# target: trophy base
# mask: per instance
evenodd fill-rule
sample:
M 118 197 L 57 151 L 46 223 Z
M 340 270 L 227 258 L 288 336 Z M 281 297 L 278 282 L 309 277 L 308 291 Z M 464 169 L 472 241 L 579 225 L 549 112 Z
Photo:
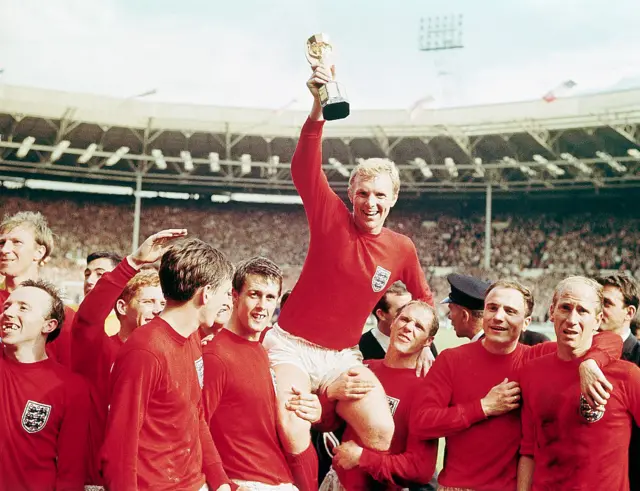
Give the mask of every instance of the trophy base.
M 350 114 L 350 105 L 347 99 L 345 89 L 339 84 L 333 81 L 326 84 L 319 89 L 324 119 L 329 121 L 333 120 L 344 119 Z
M 329 103 L 323 107 L 322 111 L 324 119 L 329 121 L 334 120 L 343 119 L 347 117 L 350 113 L 350 106 L 348 101 L 344 100 Z

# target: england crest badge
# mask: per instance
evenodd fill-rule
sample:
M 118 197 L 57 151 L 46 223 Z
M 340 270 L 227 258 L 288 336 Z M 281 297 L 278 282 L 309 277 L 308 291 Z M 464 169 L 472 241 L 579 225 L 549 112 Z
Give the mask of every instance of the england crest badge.
M 41 431 L 45 426 L 48 420 L 52 407 L 52 406 L 28 400 L 23 412 L 22 419 L 22 428 L 29 433 L 35 433 Z
M 385 269 L 380 266 L 377 266 L 376 270 L 372 279 L 372 287 L 373 291 L 377 293 L 382 291 L 388 283 L 391 273 L 391 272 Z
M 202 390 L 204 383 L 204 367 L 203 358 L 201 357 L 195 361 L 195 366 L 199 385 Z
M 386 395 L 387 399 L 392 416 L 396 414 L 395 413 L 400 402 L 400 400 L 396 398 Z

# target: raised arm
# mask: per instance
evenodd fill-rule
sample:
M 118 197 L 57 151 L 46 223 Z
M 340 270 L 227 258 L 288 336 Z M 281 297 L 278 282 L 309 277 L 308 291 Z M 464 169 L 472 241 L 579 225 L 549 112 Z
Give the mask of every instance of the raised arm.
M 307 82 L 307 86 L 314 98 L 313 106 L 309 116 L 302 129 L 291 164 L 291 171 L 292 179 L 302 199 L 310 225 L 323 216 L 322 212 L 328 209 L 327 205 L 331 203 L 335 204 L 342 203 L 341 199 L 333 192 L 322 169 L 322 133 L 324 122 L 317 88 L 329 81 L 325 68 L 317 67 Z
M 417 254 L 417 251 L 414 244 L 408 239 L 407 239 L 410 244 L 410 249 L 406 254 L 407 260 L 402 279 L 408 290 L 412 295 L 414 299 L 422 300 L 433 306 L 434 304 L 433 295 L 427 282 Z
M 138 272 L 126 258 L 111 272 L 105 274 L 99 279 L 94 288 L 85 298 L 80 305 L 75 317 L 72 329 L 72 369 L 86 377 L 92 383 L 98 383 L 95 364 L 100 362 L 97 354 L 101 349 L 102 344 L 108 337 L 104 330 L 104 323 L 127 283 Z

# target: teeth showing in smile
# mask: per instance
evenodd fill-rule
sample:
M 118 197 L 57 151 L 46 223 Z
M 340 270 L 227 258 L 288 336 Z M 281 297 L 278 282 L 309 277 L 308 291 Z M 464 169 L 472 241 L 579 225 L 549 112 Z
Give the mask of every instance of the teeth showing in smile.
M 14 330 L 18 330 L 19 328 L 20 327 L 16 324 L 12 323 L 3 323 L 2 325 L 2 329 L 5 331 Z

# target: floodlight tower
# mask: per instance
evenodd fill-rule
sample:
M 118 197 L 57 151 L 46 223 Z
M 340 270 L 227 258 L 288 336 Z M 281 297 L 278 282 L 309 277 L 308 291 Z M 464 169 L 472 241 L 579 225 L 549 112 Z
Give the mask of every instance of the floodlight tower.
M 439 95 L 443 105 L 451 104 L 455 89 L 452 85 L 453 81 L 451 62 L 455 51 L 463 48 L 463 14 L 454 14 L 456 15 L 433 16 L 420 19 L 419 44 L 420 51 L 433 53 Z

